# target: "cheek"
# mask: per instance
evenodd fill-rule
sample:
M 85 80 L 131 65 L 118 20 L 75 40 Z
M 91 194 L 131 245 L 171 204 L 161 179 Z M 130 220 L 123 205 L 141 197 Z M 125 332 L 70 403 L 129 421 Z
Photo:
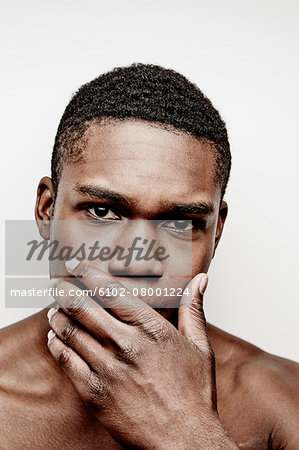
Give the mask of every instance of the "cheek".
M 88 249 L 96 241 L 94 234 L 90 232 L 89 228 L 87 226 L 87 221 L 83 220 L 59 220 L 56 218 L 51 224 L 50 241 L 52 242 L 49 255 L 50 257 L 50 273 L 52 277 L 62 277 L 69 276 L 69 274 L 65 267 L 65 262 L 70 259 L 77 258 L 80 260 L 85 260 Z
M 72 252 L 71 249 L 75 248 L 76 244 L 70 232 L 69 228 L 69 223 L 71 221 L 59 219 L 55 216 L 55 220 L 51 222 L 51 231 L 50 236 L 51 246 L 49 256 L 49 269 L 51 277 L 58 278 L 63 278 L 69 275 L 65 267 L 65 262 L 69 257 Z
M 192 278 L 197 274 L 202 272 L 206 273 L 208 271 L 211 261 L 213 257 L 215 241 L 215 235 L 214 230 L 203 239 L 193 243 L 192 248 Z
M 170 251 L 170 258 L 164 262 L 164 270 L 163 283 L 168 286 L 179 287 L 185 287 L 194 276 L 199 273 L 208 271 L 213 256 L 215 240 L 215 227 L 212 226 L 209 230 L 204 233 L 197 239 L 190 242 L 182 241 L 180 246 L 177 243 L 177 248 Z

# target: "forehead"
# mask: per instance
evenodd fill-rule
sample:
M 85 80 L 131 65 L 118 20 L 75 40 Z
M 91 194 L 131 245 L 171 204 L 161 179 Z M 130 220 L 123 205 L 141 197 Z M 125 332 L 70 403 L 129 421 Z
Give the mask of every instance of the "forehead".
M 81 160 L 74 162 L 69 162 L 64 166 L 60 183 L 70 192 L 74 184 L 91 185 L 99 185 L 125 195 L 146 200 L 148 207 L 164 198 L 168 201 L 175 201 L 179 199 L 183 201 L 197 200 L 198 195 L 203 200 L 215 201 L 220 194 L 220 188 L 215 181 L 215 149 L 211 144 L 197 139 L 189 134 L 140 120 L 127 120 L 123 122 L 110 122 L 90 125 L 84 137 L 85 145 Z

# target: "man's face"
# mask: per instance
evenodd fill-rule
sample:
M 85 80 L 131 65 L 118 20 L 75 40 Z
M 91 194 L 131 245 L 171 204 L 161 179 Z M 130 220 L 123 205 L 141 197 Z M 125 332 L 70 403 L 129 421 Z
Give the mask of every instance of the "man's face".
M 96 239 L 97 232 L 103 245 L 118 245 L 128 248 L 136 236 L 149 241 L 156 238 L 156 243 L 166 247 L 171 257 L 163 261 L 155 260 L 132 262 L 126 269 L 123 262 L 113 258 L 98 265 L 101 269 L 115 276 L 126 288 L 131 289 L 135 286 L 170 288 L 185 287 L 190 278 L 201 272 L 207 272 L 216 247 L 220 238 L 226 215 L 226 202 L 220 203 L 221 190 L 215 181 L 215 151 L 212 146 L 185 133 L 177 131 L 173 132 L 140 120 L 127 120 L 123 122 L 112 122 L 90 126 L 86 135 L 87 139 L 82 158 L 79 162 L 69 162 L 64 165 L 55 202 L 54 220 L 84 220 L 82 241 L 90 243 Z M 78 249 L 78 233 L 68 233 L 63 235 L 64 245 L 71 245 Z M 64 265 L 61 261 L 58 270 L 60 276 L 68 275 Z M 37 209 L 43 205 L 43 194 L 37 202 Z M 99 228 L 94 227 L 95 219 L 99 221 Z M 194 226 L 185 221 L 192 219 Z M 143 297 L 149 304 L 151 298 Z M 57 238 L 53 229 L 52 238 Z M 48 195 L 53 188 L 49 186 Z

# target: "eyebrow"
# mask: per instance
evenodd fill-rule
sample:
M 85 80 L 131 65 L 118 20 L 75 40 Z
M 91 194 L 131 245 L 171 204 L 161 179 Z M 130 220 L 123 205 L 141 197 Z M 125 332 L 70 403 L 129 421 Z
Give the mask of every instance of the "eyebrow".
M 169 210 L 175 213 L 187 214 L 206 215 L 212 215 L 215 211 L 215 210 L 212 204 L 204 202 L 199 202 L 201 203 L 183 204 L 171 204 Z
M 87 195 L 92 198 L 96 200 L 102 199 L 115 201 L 123 205 L 128 207 L 133 204 L 136 204 L 136 201 L 128 198 L 107 188 L 91 185 L 86 185 L 82 186 L 77 184 L 74 190 L 80 194 Z M 164 213 L 171 214 L 183 214 L 206 215 L 212 215 L 215 211 L 213 204 L 205 202 L 180 204 L 174 202 L 170 203 L 166 202 L 164 203 L 165 209 Z
M 92 198 L 97 200 L 98 199 L 103 199 L 116 201 L 122 204 L 128 206 L 131 202 L 126 197 L 107 188 L 99 187 L 91 185 L 86 185 L 82 186 L 80 185 L 76 185 L 75 187 L 75 191 L 80 194 L 87 195 Z

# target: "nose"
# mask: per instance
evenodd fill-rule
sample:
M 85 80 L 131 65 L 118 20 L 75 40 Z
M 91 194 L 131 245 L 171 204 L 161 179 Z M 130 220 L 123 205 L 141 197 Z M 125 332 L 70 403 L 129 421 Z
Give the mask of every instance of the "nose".
M 109 265 L 109 272 L 115 276 L 138 277 L 153 277 L 158 278 L 162 277 L 164 272 L 162 260 L 158 255 L 157 249 L 160 248 L 158 242 L 153 221 L 145 220 L 129 220 L 119 235 L 113 252 L 113 256 L 110 260 Z

